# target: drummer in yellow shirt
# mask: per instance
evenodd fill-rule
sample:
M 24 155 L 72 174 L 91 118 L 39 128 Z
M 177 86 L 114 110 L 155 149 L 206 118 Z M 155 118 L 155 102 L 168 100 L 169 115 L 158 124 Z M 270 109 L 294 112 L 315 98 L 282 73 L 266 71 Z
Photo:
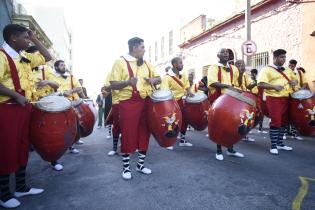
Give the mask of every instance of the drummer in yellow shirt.
M 221 48 L 216 56 L 219 58 L 219 64 L 211 65 L 208 71 L 208 76 L 209 98 L 211 104 L 227 89 L 228 89 L 240 92 L 240 76 L 238 68 L 236 66 L 228 64 L 229 58 L 229 51 L 225 48 Z M 231 156 L 240 157 L 244 157 L 243 153 L 236 152 L 232 145 L 227 151 L 227 155 Z M 222 152 L 222 146 L 217 144 L 217 151 L 215 156 L 217 160 L 223 160 L 224 158 Z
M 78 100 L 80 99 L 79 94 L 83 93 L 82 92 L 82 88 L 80 84 L 76 78 L 67 70 L 66 69 L 65 62 L 62 60 L 57 60 L 54 64 L 55 71 L 54 76 L 54 81 L 56 81 L 59 85 L 58 91 L 60 91 L 62 95 L 72 101 Z M 69 148 L 71 154 L 78 154 L 79 150 L 74 148 L 73 146 Z M 82 144 L 83 142 L 79 140 L 78 139 L 77 143 Z
M 121 141 L 121 149 L 123 160 L 123 167 L 122 178 L 128 180 L 132 178 L 130 167 L 130 155 L 138 150 L 138 161 L 136 169 L 139 172 L 145 174 L 150 174 L 153 172 L 148 168 L 144 167 L 144 163 L 149 143 L 150 133 L 146 122 L 147 106 L 148 101 L 153 92 L 153 86 L 161 82 L 160 78 L 150 63 L 146 62 L 143 58 L 145 51 L 144 40 L 138 37 L 134 37 L 128 41 L 129 53 L 120 57 L 120 58 L 115 61 L 111 71 L 109 81 L 111 85 L 111 90 L 119 90 L 119 119 L 122 136 Z
M 9 24 L 4 27 L 3 32 L 4 43 L 0 52 L 0 143 L 0 187 L 1 191 L 0 200 L 0 206 L 7 208 L 14 208 L 19 206 L 20 202 L 16 199 L 23 196 L 40 194 L 45 190 L 42 189 L 30 188 L 26 182 L 26 170 L 29 152 L 29 128 L 32 105 L 28 103 L 31 99 L 34 88 L 34 82 L 32 79 L 32 70 L 35 66 L 45 64 L 45 62 L 51 60 L 51 56 L 49 52 L 37 38 L 33 32 L 23 26 L 16 24 Z M 11 193 L 9 188 L 10 184 L 10 174 L 15 173 L 15 184 L 16 182 L 14 197 Z M 24 52 L 30 44 L 36 45 L 41 53 L 35 54 L 31 54 Z
M 183 69 L 183 63 L 181 58 L 180 57 L 176 57 L 172 59 L 171 63 L 173 68 L 169 70 L 167 75 L 163 78 L 162 86 L 161 88 L 163 89 L 172 91 L 174 97 L 182 111 L 183 112 L 184 105 L 183 98 L 185 96 L 191 96 L 193 95 L 190 90 L 190 84 L 186 74 L 182 71 Z M 182 121 L 182 125 L 180 129 L 180 141 L 179 146 L 192 146 L 192 144 L 188 142 L 185 138 L 185 135 L 187 130 L 188 124 L 183 115 Z M 168 147 L 168 149 L 173 149 L 173 147 Z
M 289 125 L 288 115 L 289 95 L 293 92 L 296 85 L 297 85 L 297 81 L 295 76 L 291 69 L 283 67 L 286 59 L 286 51 L 282 49 L 278 49 L 273 52 L 273 64 L 269 66 L 264 67 L 260 72 L 258 76 L 258 87 L 263 88 L 266 96 L 266 104 L 271 120 L 270 125 L 270 132 L 271 146 L 270 153 L 275 155 L 279 155 L 278 150 L 292 151 L 292 147 L 284 145 L 283 141 L 283 137 L 285 133 L 285 127 Z

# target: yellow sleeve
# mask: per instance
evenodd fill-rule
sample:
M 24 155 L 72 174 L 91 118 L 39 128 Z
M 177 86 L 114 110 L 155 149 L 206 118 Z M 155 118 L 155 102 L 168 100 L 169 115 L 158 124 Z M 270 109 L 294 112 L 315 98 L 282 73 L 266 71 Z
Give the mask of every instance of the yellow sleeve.
M 111 75 L 109 74 L 111 73 L 108 73 L 105 80 L 104 85 L 105 86 L 109 86 L 110 84 L 109 80 Z
M 190 88 L 189 80 L 188 79 L 186 74 L 183 74 L 183 81 L 184 89 Z
M 301 72 L 302 76 L 302 78 L 303 84 L 307 84 L 308 83 L 307 80 L 305 73 Z
M 31 61 L 31 68 L 35 68 L 37 66 L 41 65 L 45 65 L 46 62 L 44 57 L 39 53 L 41 52 L 29 53 L 23 52 L 23 53 L 27 58 L 28 59 Z
M 262 82 L 264 83 L 268 83 L 269 85 L 270 81 L 270 77 L 268 68 L 263 68 L 258 75 L 257 80 L 257 82 L 258 84 Z
M 127 80 L 127 78 L 123 78 L 123 73 L 122 71 L 124 70 L 122 65 L 122 61 L 118 59 L 118 60 L 115 61 L 113 65 L 112 69 L 110 73 L 109 80 L 109 82 L 114 81 L 122 81 Z
M 5 82 L 3 81 L 7 66 L 7 61 L 3 53 L 1 53 L 0 56 L 0 83 L 1 83 Z
M 146 61 L 147 66 L 148 64 L 149 69 L 151 72 L 151 76 L 154 77 L 159 77 L 160 76 L 156 71 L 154 65 L 153 67 L 151 63 Z
M 218 82 L 218 67 L 216 66 L 210 66 L 208 70 L 208 86 L 212 85 L 214 83 Z
M 55 81 L 56 83 L 55 78 L 53 71 L 51 67 L 47 65 L 45 65 L 44 70 L 45 68 L 45 72 L 46 76 L 45 74 L 46 80 L 48 80 Z
M 161 85 L 161 89 L 164 90 L 169 90 L 170 89 L 169 86 L 169 76 L 166 75 L 162 80 Z
M 81 86 L 77 79 L 75 77 L 71 78 L 73 79 L 73 88 L 79 88 L 77 87 L 81 88 Z
M 242 84 L 239 84 L 239 79 L 238 81 L 239 77 L 239 71 L 237 67 L 232 67 L 233 69 L 233 83 L 235 84 L 232 84 L 236 87 L 237 87 L 241 88 Z

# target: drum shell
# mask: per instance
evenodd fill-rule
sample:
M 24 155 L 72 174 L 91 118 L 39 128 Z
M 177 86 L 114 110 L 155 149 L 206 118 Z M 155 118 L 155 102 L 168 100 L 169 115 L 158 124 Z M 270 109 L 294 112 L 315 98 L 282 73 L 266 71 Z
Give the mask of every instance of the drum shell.
M 155 138 L 158 143 L 161 147 L 168 147 L 174 145 L 177 139 L 178 134 L 182 123 L 182 114 L 178 104 L 174 99 L 158 102 L 154 102 L 150 100 L 148 103 L 147 118 L 148 126 L 150 131 Z M 167 125 L 166 119 L 173 116 L 177 117 L 175 121 L 172 125 Z M 165 136 L 168 131 L 169 126 L 170 126 L 172 127 L 173 135 L 169 137 Z
M 90 100 L 84 99 L 84 102 L 89 105 L 89 109 L 90 108 L 94 115 L 94 124 L 95 124 L 98 118 L 98 112 L 96 108 L 96 106 L 91 98 Z
M 241 119 L 241 115 L 244 115 L 244 111 L 246 110 L 250 113 L 254 113 L 253 118 L 247 124 L 249 129 L 247 133 L 248 133 L 250 129 L 254 127 L 256 108 L 244 102 L 225 94 L 219 97 L 212 105 L 209 110 L 208 115 L 208 129 L 209 139 L 213 141 L 218 144 L 222 145 L 226 147 L 231 147 L 243 138 L 246 134 L 241 135 L 239 132 L 239 128 L 242 123 Z M 253 94 L 247 93 L 241 93 L 255 101 L 257 101 L 257 97 Z
M 309 124 L 311 120 L 309 114 L 307 110 L 309 109 L 311 110 L 314 108 L 315 104 L 315 98 L 313 95 L 313 97 L 306 99 L 301 99 L 303 100 L 291 98 L 290 97 L 289 104 L 290 122 L 298 131 L 301 135 L 306 136 L 315 136 L 315 127 Z
M 43 159 L 50 162 L 56 161 L 61 158 L 68 148 L 75 142 L 75 138 L 77 131 L 77 122 L 75 114 L 73 109 L 71 108 L 65 111 L 55 113 L 42 111 L 35 107 L 32 112 L 31 118 L 30 133 L 30 141 L 34 148 Z
M 93 131 L 94 126 L 95 122 L 95 119 L 93 111 L 90 109 L 89 105 L 85 103 L 82 103 L 77 106 L 74 106 L 73 108 L 77 117 L 78 121 L 79 132 L 79 136 L 76 137 L 76 141 L 77 140 L 81 137 L 86 137 L 90 135 Z
M 208 100 L 204 100 L 204 101 L 197 103 L 189 103 L 186 101 L 185 101 L 183 113 L 184 118 L 187 122 L 189 124 L 196 130 L 201 131 L 207 128 L 208 124 L 208 112 L 210 105 L 209 101 Z

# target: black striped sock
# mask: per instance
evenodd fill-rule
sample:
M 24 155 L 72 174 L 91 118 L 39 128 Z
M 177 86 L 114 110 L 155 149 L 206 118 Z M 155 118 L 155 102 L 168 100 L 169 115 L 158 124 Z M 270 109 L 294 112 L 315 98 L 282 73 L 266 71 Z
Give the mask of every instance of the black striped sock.
M 16 192 L 27 192 L 31 189 L 26 185 L 26 167 L 21 167 L 19 171 L 15 173 L 16 183 Z
M 146 155 L 146 151 L 139 151 L 138 154 L 138 160 L 137 167 L 140 171 L 141 170 L 144 168 L 144 162 Z
M 296 128 L 293 126 L 291 126 L 291 134 L 293 137 L 297 137 L 298 136 L 297 132 L 298 133 Z
M 9 200 L 13 197 L 10 191 L 9 184 L 10 175 L 1 175 L 0 178 L 0 191 L 1 195 L 0 200 L 3 202 L 5 202 Z
M 279 136 L 280 131 L 279 128 L 270 128 L 270 132 L 271 146 L 272 149 L 276 148 Z
M 118 139 L 120 138 L 114 137 L 113 138 L 113 151 L 117 151 Z
M 217 154 L 222 154 L 222 149 L 221 145 L 217 144 Z
M 123 173 L 130 172 L 130 155 L 128 154 L 124 154 L 122 155 L 123 167 Z
M 279 134 L 277 144 L 279 146 L 284 146 L 283 141 L 283 137 L 286 133 L 286 131 L 285 127 L 281 127 L 279 130 Z
M 112 125 L 109 125 L 108 128 L 108 135 L 111 136 L 112 134 Z
M 187 143 L 187 141 L 185 139 L 185 134 L 182 134 L 181 132 L 180 137 L 180 143 Z

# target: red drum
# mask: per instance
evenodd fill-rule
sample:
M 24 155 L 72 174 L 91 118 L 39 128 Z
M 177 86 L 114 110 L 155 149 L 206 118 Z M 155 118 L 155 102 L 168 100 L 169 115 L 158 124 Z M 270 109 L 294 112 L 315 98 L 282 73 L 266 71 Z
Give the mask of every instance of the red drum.
M 218 98 L 209 109 L 208 118 L 208 128 L 209 138 L 216 143 L 222 145 L 226 147 L 230 147 L 236 143 L 244 137 L 254 126 L 255 119 L 255 115 L 257 111 L 256 106 L 256 102 L 257 98 L 254 94 L 247 92 L 240 93 L 228 90 L 226 90 L 225 93 Z
M 207 127 L 208 123 L 208 112 L 210 105 L 208 98 L 204 93 L 197 93 L 192 97 L 187 97 L 185 101 L 183 114 L 188 124 L 189 124 L 196 130 L 201 131 L 203 130 Z
M 88 104 L 84 103 L 82 99 L 78 99 L 80 100 L 73 101 L 71 102 L 72 106 L 75 111 L 76 115 L 78 119 L 79 135 L 76 139 L 77 141 L 79 138 L 80 137 L 86 137 L 90 135 L 93 131 L 95 120 L 94 114 L 92 110 L 90 108 Z
M 94 124 L 95 124 L 98 118 L 98 112 L 96 108 L 96 106 L 93 101 L 92 99 L 83 99 L 84 102 L 89 105 L 89 109 L 90 108 L 94 115 L 94 120 L 95 120 Z
M 77 125 L 76 117 L 74 111 L 71 107 L 71 102 L 67 98 L 60 96 L 47 96 L 39 100 L 32 112 L 31 118 L 30 135 L 31 143 L 35 149 L 44 160 L 51 162 L 58 160 L 65 152 L 75 141 L 75 138 L 77 131 L 76 123 Z
M 301 90 L 294 92 L 291 96 L 289 104 L 290 116 L 290 121 L 300 133 L 301 134 L 305 136 L 315 136 L 315 97 L 313 93 L 311 91 L 307 90 Z
M 179 106 L 175 100 L 174 100 L 172 92 L 168 90 L 157 90 L 152 94 L 151 99 L 148 105 L 147 117 L 149 129 L 152 134 L 155 138 L 159 145 L 163 147 L 168 147 L 173 145 L 176 141 L 182 122 L 182 114 Z

